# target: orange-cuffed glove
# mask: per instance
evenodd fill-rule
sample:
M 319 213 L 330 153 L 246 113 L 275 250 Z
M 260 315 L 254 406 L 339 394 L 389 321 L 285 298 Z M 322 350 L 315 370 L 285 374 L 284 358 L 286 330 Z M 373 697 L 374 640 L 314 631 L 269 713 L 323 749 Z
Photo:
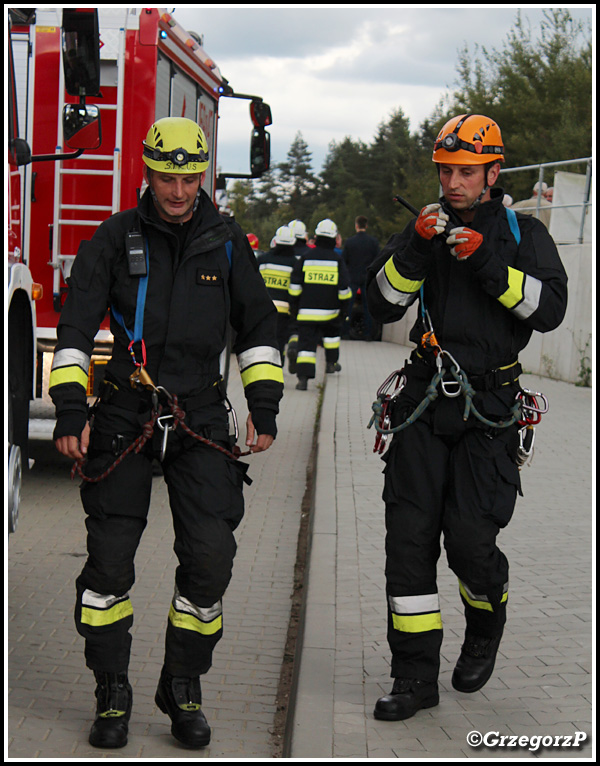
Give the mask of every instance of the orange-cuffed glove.
M 473 230 L 466 227 L 460 227 L 452 229 L 449 233 L 450 235 L 446 240 L 446 244 L 451 248 L 450 253 L 460 261 L 464 261 L 468 258 L 480 247 L 483 242 L 483 238 L 481 234 Z
M 415 229 L 418 235 L 427 240 L 431 240 L 436 234 L 440 234 L 444 232 L 446 224 L 449 220 L 448 216 L 442 209 L 440 203 L 434 203 L 423 207 L 416 220 Z

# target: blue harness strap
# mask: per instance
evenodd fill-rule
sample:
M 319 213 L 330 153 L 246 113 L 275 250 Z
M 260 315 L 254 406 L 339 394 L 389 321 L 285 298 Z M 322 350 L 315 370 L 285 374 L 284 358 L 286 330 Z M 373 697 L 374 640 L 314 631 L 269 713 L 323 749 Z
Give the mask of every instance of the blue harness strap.
M 520 244 L 521 238 L 521 234 L 516 215 L 515 211 L 510 208 L 505 208 L 509 225 L 512 233 L 518 245 Z

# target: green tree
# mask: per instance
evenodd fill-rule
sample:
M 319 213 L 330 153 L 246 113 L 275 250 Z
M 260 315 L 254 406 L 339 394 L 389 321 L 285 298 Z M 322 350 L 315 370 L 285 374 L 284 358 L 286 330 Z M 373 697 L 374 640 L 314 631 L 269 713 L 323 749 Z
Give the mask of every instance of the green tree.
M 539 35 L 533 38 L 529 25 L 518 12 L 515 24 L 501 50 L 488 51 L 477 46 L 473 55 L 466 46 L 460 54 L 458 67 L 459 81 L 447 114 L 466 112 L 489 114 L 501 127 L 506 148 L 507 167 L 571 159 L 590 156 L 592 151 L 592 62 L 591 31 L 588 26 L 574 20 L 566 8 L 544 10 L 544 19 L 539 28 Z M 518 175 L 511 178 L 513 196 L 529 196 L 535 176 Z
M 312 170 L 312 155 L 307 144 L 303 138 L 301 132 L 298 132 L 291 145 L 285 162 L 281 162 L 277 167 L 279 172 L 278 179 L 279 201 L 289 208 L 291 217 L 303 220 L 312 212 L 315 196 L 318 192 L 319 180 Z

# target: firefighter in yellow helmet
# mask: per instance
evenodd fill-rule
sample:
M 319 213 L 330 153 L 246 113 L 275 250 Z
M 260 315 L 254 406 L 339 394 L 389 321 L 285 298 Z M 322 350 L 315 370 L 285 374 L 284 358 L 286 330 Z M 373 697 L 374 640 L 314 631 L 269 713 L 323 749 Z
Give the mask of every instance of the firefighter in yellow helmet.
M 509 522 L 521 487 L 517 459 L 520 427 L 513 408 L 520 393 L 518 353 L 528 344 L 533 331 L 546 332 L 558 327 L 564 317 L 567 300 L 567 278 L 555 246 L 545 227 L 536 219 L 509 211 L 503 206 L 503 190 L 496 185 L 505 153 L 500 128 L 492 118 L 477 114 L 462 114 L 446 122 L 435 139 L 433 154 L 443 195 L 437 202 L 426 205 L 400 235 L 395 233 L 369 270 L 366 283 L 369 307 L 374 318 L 384 323 L 398 321 L 417 300 L 420 307 L 410 337 L 416 345 L 402 372 L 406 381 L 391 410 L 392 426 L 397 429 L 385 459 L 386 553 L 386 586 L 392 691 L 378 700 L 373 715 L 382 720 L 402 720 L 439 703 L 438 680 L 443 627 L 435 574 L 442 536 L 449 566 L 457 576 L 466 622 L 464 643 L 451 679 L 455 689 L 468 693 L 480 690 L 491 676 L 506 620 L 508 593 L 508 560 L 496 544 L 498 532 Z M 472 403 L 482 418 L 466 408 L 463 381 L 471 385 Z M 407 422 L 421 402 L 429 404 L 416 420 Z M 437 396 L 428 399 L 429 386 Z
M 82 502 L 87 515 L 88 559 L 77 581 L 76 627 L 85 640 L 86 663 L 96 676 L 97 715 L 88 739 L 94 747 L 121 748 L 126 744 L 133 697 L 128 677 L 133 609 L 128 593 L 134 582 L 134 556 L 146 524 L 151 491 L 153 459 L 160 459 L 169 494 L 178 560 L 173 597 L 167 620 L 164 663 L 155 698 L 158 707 L 172 719 L 172 735 L 189 748 L 207 746 L 211 732 L 202 710 L 200 676 L 210 669 L 214 647 L 222 634 L 222 598 L 230 579 L 236 547 L 234 532 L 244 513 L 242 486 L 248 465 L 237 460 L 229 430 L 225 384 L 220 375 L 220 357 L 226 346 L 229 322 L 236 330 L 235 348 L 249 411 L 246 445 L 252 453 L 269 449 L 276 435 L 276 415 L 284 384 L 277 338 L 277 316 L 247 240 L 237 225 L 221 217 L 201 185 L 210 160 L 205 136 L 197 124 L 185 118 L 163 118 L 152 125 L 143 144 L 144 175 L 148 185 L 136 208 L 117 213 L 100 225 L 90 242 L 82 241 L 71 272 L 68 295 L 61 314 L 49 388 L 56 407 L 55 443 L 60 453 L 82 462 Z M 114 346 L 89 427 L 86 399 L 87 376 L 95 333 L 109 308 Z M 129 449 L 141 438 L 141 448 Z

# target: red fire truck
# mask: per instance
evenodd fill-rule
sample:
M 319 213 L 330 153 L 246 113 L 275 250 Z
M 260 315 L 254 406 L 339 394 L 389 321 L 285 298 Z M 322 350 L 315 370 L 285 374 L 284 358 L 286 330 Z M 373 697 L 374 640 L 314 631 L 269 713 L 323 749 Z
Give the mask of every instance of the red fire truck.
M 70 53 L 64 53 L 63 8 L 15 9 L 11 34 L 15 63 L 16 94 L 25 137 L 33 155 L 32 161 L 20 168 L 22 188 L 22 246 L 33 280 L 43 286 L 43 294 L 37 302 L 36 361 L 36 397 L 44 395 L 44 352 L 52 352 L 56 339 L 56 328 L 72 264 L 81 239 L 90 239 L 98 225 L 113 213 L 137 205 L 137 190 L 143 183 L 141 143 L 151 123 L 164 116 L 186 116 L 201 124 L 209 145 L 212 173 L 206 175 L 204 188 L 214 200 L 228 177 L 257 178 L 269 168 L 270 144 L 266 126 L 271 124 L 270 108 L 260 97 L 235 93 L 203 46 L 201 37 L 183 29 L 166 9 L 152 8 L 98 7 L 97 12 L 99 39 L 99 76 L 97 93 L 92 97 L 101 121 L 101 142 L 97 149 L 67 159 L 63 156 L 54 162 L 36 161 L 39 155 L 63 155 L 66 138 L 61 113 L 64 103 L 77 107 L 80 100 L 69 83 L 73 78 Z M 248 100 L 251 126 L 248 174 L 217 174 L 217 123 L 220 101 L 224 97 Z M 96 338 L 96 347 L 90 370 L 88 394 L 92 394 L 103 367 L 102 353 L 108 354 L 112 340 L 106 320 Z M 88 46 L 93 47 L 93 37 L 87 38 Z M 71 9 L 75 12 L 95 9 Z

